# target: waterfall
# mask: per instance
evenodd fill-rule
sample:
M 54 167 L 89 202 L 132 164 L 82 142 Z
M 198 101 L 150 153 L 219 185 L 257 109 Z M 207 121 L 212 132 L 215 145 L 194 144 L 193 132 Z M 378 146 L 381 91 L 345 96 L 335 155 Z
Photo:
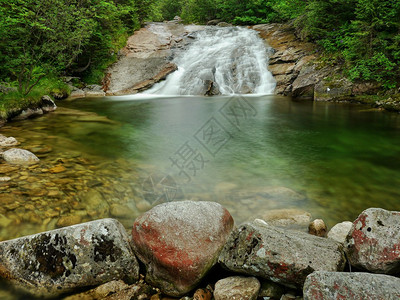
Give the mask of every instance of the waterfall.
M 170 95 L 219 95 L 242 94 L 273 94 L 276 84 L 275 80 L 268 70 L 268 50 L 263 41 L 254 30 L 238 27 L 211 27 L 207 26 L 206 29 L 191 34 L 194 38 L 193 42 L 189 44 L 186 50 L 178 52 L 173 62 L 178 66 L 178 70 L 168 76 L 165 81 L 159 83 L 144 93 Z

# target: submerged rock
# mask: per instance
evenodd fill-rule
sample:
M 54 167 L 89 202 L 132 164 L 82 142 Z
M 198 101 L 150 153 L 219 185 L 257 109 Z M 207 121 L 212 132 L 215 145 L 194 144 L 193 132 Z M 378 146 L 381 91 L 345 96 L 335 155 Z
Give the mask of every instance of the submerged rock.
M 40 160 L 34 154 L 29 151 L 17 148 L 13 148 L 3 152 L 3 159 L 7 162 L 12 164 L 25 165 L 34 164 L 38 162 Z
M 219 261 L 223 266 L 232 271 L 261 277 L 292 287 L 301 287 L 309 274 L 316 270 L 337 271 L 343 271 L 345 264 L 345 259 L 343 251 L 343 246 L 335 241 L 310 235 L 305 233 L 281 229 L 270 225 L 260 220 L 255 220 L 254 222 L 246 223 L 242 225 L 232 233 L 220 256 Z
M 373 299 L 392 300 L 400 298 L 400 279 L 392 276 L 363 273 L 322 272 L 315 272 L 308 276 L 305 282 L 303 290 L 304 296 L 304 300 L 331 299 Z
M 1 134 L 0 135 L 0 147 L 9 147 L 14 146 L 18 144 L 18 141 L 13 137 L 7 137 Z
M 389 211 L 378 208 L 369 208 L 361 213 L 353 223 L 352 228 L 348 235 L 346 243 L 348 259 L 352 265 L 376 273 L 394 274 L 400 272 L 400 212 L 394 211 Z
M 261 219 L 265 221 L 269 224 L 275 226 L 288 228 L 293 229 L 297 229 L 306 232 L 311 221 L 311 214 L 305 211 L 298 209 L 276 209 L 274 210 L 270 210 L 262 214 Z
M 214 296 L 215 300 L 256 300 L 260 289 L 260 283 L 257 278 L 251 277 L 233 276 L 218 281 L 215 285 Z
M 139 273 L 139 267 L 136 259 L 130 247 L 128 237 L 125 230 L 119 222 L 113 219 L 104 219 L 95 221 L 37 234 L 3 242 L 0 243 L 0 276 L 8 280 L 16 286 L 31 294 L 40 297 L 52 297 L 84 287 L 101 284 L 112 280 L 125 279 L 129 281 L 138 279 Z
M 144 214 L 135 221 L 132 231 L 134 250 L 138 257 L 146 266 L 146 281 L 160 288 L 165 294 L 173 296 L 180 296 L 193 289 L 216 262 L 233 226 L 233 220 L 229 212 L 218 203 L 210 202 L 181 201 L 165 203 L 157 206 Z

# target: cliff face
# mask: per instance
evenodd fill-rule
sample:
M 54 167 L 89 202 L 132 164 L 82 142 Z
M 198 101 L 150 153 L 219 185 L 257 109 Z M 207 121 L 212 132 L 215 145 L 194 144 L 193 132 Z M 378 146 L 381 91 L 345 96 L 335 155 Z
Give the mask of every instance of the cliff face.
M 314 44 L 302 41 L 296 37 L 294 28 L 287 24 L 263 24 L 250 27 L 259 32 L 260 36 L 274 49 L 274 53 L 270 57 L 269 68 L 277 81 L 276 93 L 282 95 L 290 96 L 300 99 L 310 99 L 316 101 L 348 101 L 357 100 L 359 95 L 376 95 L 379 90 L 379 85 L 370 82 L 354 83 L 348 80 L 343 74 L 339 65 L 333 66 L 325 66 L 320 62 L 318 50 Z
M 185 26 L 174 21 L 165 23 L 152 23 L 137 31 L 128 40 L 126 46 L 119 52 L 120 56 L 117 62 L 108 69 L 103 82 L 103 89 L 107 95 L 118 95 L 133 94 L 147 89 L 157 82 L 163 79 L 168 75 L 177 69 L 176 65 L 170 62 L 175 52 L 185 47 L 190 40 L 189 34 L 194 31 L 201 29 L 203 27 L 193 25 Z

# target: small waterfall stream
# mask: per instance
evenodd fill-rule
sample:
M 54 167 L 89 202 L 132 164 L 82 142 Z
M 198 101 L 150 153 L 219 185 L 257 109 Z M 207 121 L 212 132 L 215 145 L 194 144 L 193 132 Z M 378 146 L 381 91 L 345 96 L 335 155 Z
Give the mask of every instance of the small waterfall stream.
M 173 61 L 178 67 L 177 71 L 168 76 L 166 80 L 157 84 L 145 93 L 150 94 L 175 95 L 219 95 L 242 94 L 273 94 L 276 83 L 272 75 L 268 70 L 268 50 L 262 40 L 255 31 L 249 29 L 237 27 L 206 27 L 206 29 L 193 33 L 194 40 L 185 51 L 179 52 Z

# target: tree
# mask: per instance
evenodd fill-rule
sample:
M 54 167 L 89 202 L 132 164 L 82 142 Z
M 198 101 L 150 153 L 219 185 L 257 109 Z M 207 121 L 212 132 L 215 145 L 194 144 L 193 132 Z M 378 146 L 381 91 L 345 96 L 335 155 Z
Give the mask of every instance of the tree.
M 95 24 L 90 18 L 93 12 L 85 1 L 73 0 L 68 1 L 56 0 L 31 1 L 25 0 L 1 0 L 1 12 L 3 16 L 0 27 L 2 38 L 0 44 L 2 54 L 2 69 L 8 71 L 9 75 L 18 81 L 18 89 L 23 95 L 27 95 L 42 78 L 51 72 L 58 72 L 70 66 L 74 60 L 82 51 L 82 46 L 89 40 Z

